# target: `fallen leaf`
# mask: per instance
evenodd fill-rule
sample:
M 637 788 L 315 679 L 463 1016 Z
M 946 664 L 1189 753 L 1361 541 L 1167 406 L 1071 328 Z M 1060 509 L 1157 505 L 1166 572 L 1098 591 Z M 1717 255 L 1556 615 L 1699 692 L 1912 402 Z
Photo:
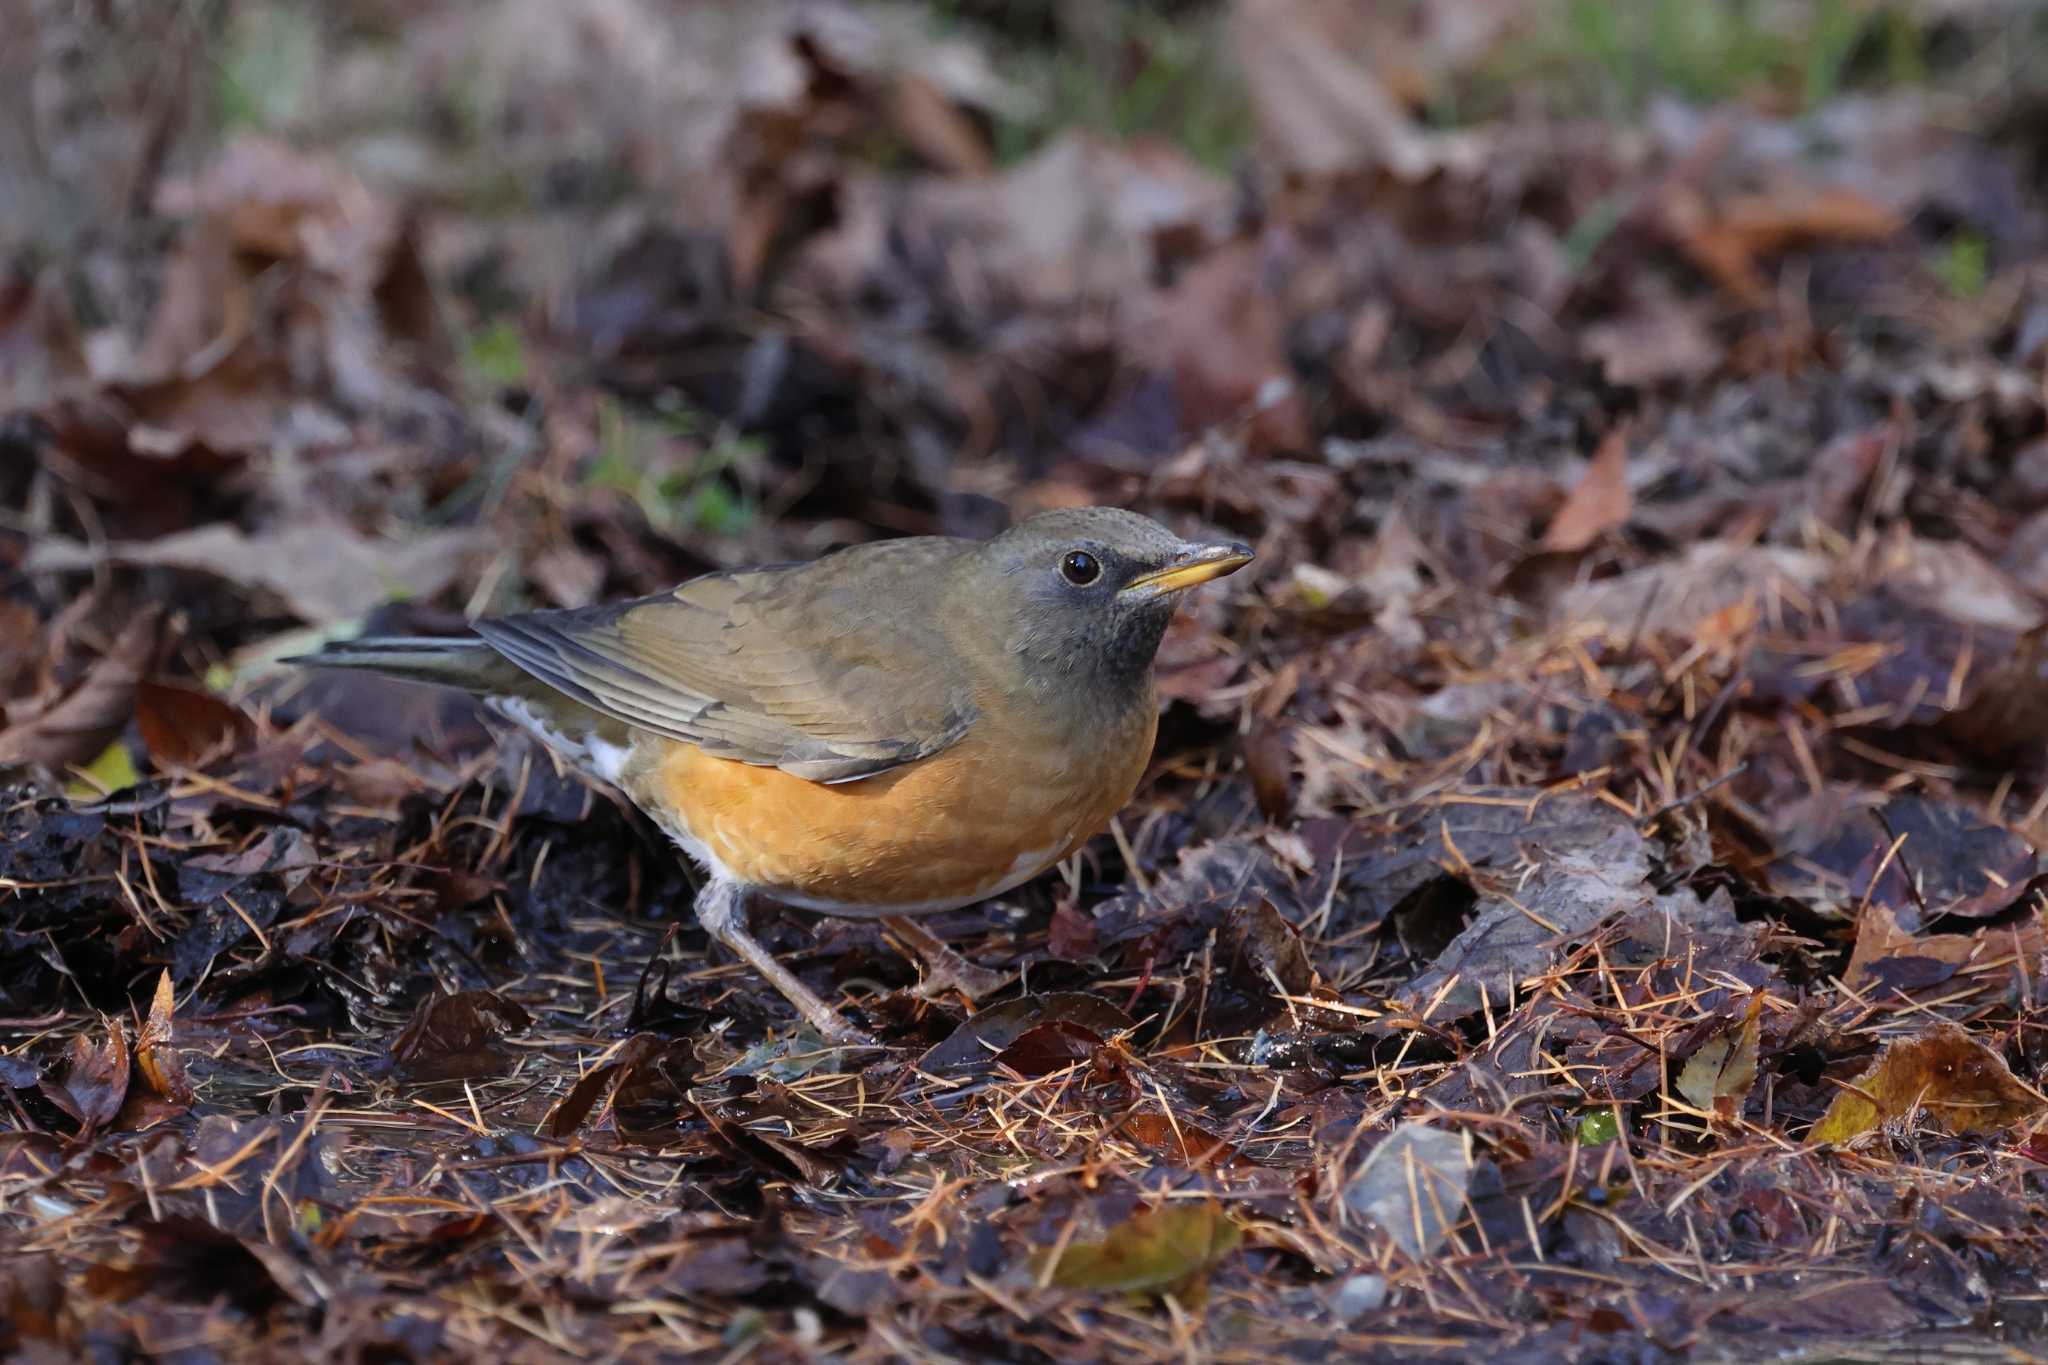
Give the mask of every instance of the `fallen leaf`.
M 117 739 L 108 745 L 91 763 L 77 766 L 77 779 L 66 784 L 65 793 L 73 801 L 89 802 L 132 788 L 140 781 L 140 774 L 125 743 Z
M 613 1055 L 611 1060 L 587 1071 L 547 1118 L 548 1132 L 559 1140 L 573 1135 L 597 1111 L 596 1123 L 601 1125 L 608 1116 L 622 1136 L 651 1131 L 671 1120 L 683 1101 L 695 1069 L 694 1052 L 686 1041 L 671 1041 L 647 1032 L 630 1036 Z
M 1134 1027 L 1134 1021 L 1122 1010 L 1104 998 L 1083 992 L 1057 992 L 1009 1000 L 978 1013 L 919 1058 L 918 1069 L 940 1074 L 984 1065 L 1037 1026 L 1054 1023 L 1074 1026 L 1100 1038 L 1114 1037 Z
M 2022 634 L 2009 658 L 1978 675 L 1974 696 L 1944 718 L 1944 731 L 1982 756 L 1999 759 L 2018 745 L 2038 749 L 2048 745 L 2048 628 L 2035 628 Z
M 150 607 L 137 614 L 122 630 L 104 655 L 92 664 L 79 684 L 68 694 L 32 713 L 16 707 L 5 730 L 0 730 L 0 766 L 33 765 L 56 769 L 85 762 L 100 754 L 126 725 L 132 713 L 137 687 L 156 656 L 161 611 Z
M 993 157 L 979 128 L 934 82 L 915 72 L 904 72 L 896 79 L 891 112 L 892 122 L 908 144 L 943 173 L 972 176 L 985 175 L 993 168 Z
M 1888 1045 L 1871 1068 L 1838 1095 L 1808 1136 L 1813 1143 L 1841 1143 L 1923 1112 L 1943 1131 L 1957 1135 L 2000 1132 L 2028 1121 L 2044 1108 L 2042 1098 L 2012 1075 L 2003 1059 L 1954 1024 L 1944 1023 L 1917 1037 L 1900 1039 Z
M 1607 383 L 1619 387 L 1648 387 L 1669 381 L 1696 381 L 1712 371 L 1722 358 L 1723 350 L 1700 319 L 1697 310 L 1672 299 L 1581 329 L 1579 350 L 1600 364 Z
M 1980 927 L 1968 933 L 1914 933 L 1903 925 L 1900 911 L 1873 899 L 1858 914 L 1855 945 L 1842 978 L 1846 987 L 1880 1003 L 1942 986 L 1949 995 L 1948 983 L 1960 975 L 1997 1000 L 2007 998 L 2027 985 L 2048 946 L 2042 911 L 2038 907 L 2017 923 Z
M 1269 898 L 1261 897 L 1248 904 L 1234 907 L 1225 922 L 1222 940 L 1230 955 L 1225 959 L 1245 990 L 1256 995 L 1271 993 L 1302 995 L 1313 989 L 1318 978 L 1300 931 L 1280 914 Z
M 1227 1140 L 1183 1118 L 1152 1110 L 1141 1110 L 1124 1118 L 1117 1131 L 1142 1145 L 1164 1154 L 1171 1160 L 1200 1169 L 1223 1169 L 1249 1163 L 1240 1149 Z
M 1464 1215 L 1473 1166 L 1465 1137 L 1418 1120 L 1405 1121 L 1377 1145 L 1347 1183 L 1342 1196 L 1346 1209 L 1371 1219 L 1410 1257 L 1419 1260 L 1436 1252 Z
M 902 242 L 970 240 L 978 243 L 970 267 L 988 288 L 1042 305 L 1065 306 L 1078 299 L 1143 297 L 1157 284 L 1166 244 L 1176 239 L 1213 244 L 1229 237 L 1233 200 L 1228 185 L 1175 147 L 1160 141 L 1115 142 L 1082 133 L 1068 133 L 995 177 L 934 179 L 906 191 L 894 182 L 854 179 L 842 191 L 838 226 L 805 246 L 802 273 L 812 286 L 836 297 L 857 298 L 865 288 L 899 288 Z
M 1847 917 L 1871 902 L 1887 906 L 1910 930 L 1942 915 L 1981 919 L 2002 913 L 2020 899 L 2042 865 L 2038 850 L 2012 831 L 1986 821 L 1974 808 L 1957 801 L 1906 795 L 1885 800 L 1858 790 L 1830 787 L 1775 812 L 1774 828 L 1782 832 L 1774 860 L 1764 869 L 1764 884 L 1774 895 L 1800 900 L 1815 912 Z
M 1242 1229 L 1215 1200 L 1188 1201 L 1174 1200 L 1155 1208 L 1142 1209 L 1098 1241 L 1071 1243 L 1061 1250 L 1051 1270 L 1051 1282 L 1060 1286 L 1109 1293 L 1140 1293 L 1169 1290 L 1200 1275 L 1226 1257 L 1242 1240 Z
M 504 1030 L 527 1028 L 533 1019 L 523 1007 L 488 990 L 469 990 L 448 994 L 434 994 L 424 999 L 392 1045 L 390 1056 L 402 1075 L 415 1080 L 446 1080 L 496 1075 L 504 1060 L 495 1043 Z
M 1634 502 L 1627 478 L 1627 423 L 1620 423 L 1603 438 L 1581 477 L 1547 528 L 1541 544 L 1548 551 L 1571 553 L 1584 550 L 1602 537 L 1626 524 Z
M 1053 958 L 1060 961 L 1081 962 L 1095 955 L 1098 938 L 1093 917 L 1070 902 L 1063 901 L 1055 908 L 1049 927 L 1047 948 Z
M 300 619 L 323 626 L 357 621 L 374 606 L 397 597 L 431 598 L 456 581 L 482 544 L 478 534 L 467 531 L 435 531 L 404 542 L 370 541 L 344 525 L 294 522 L 251 534 L 229 524 L 208 525 L 145 542 L 118 542 L 95 547 L 53 538 L 42 539 L 29 551 L 28 566 L 32 571 L 79 571 L 110 563 L 183 569 L 215 575 L 242 587 L 276 594 Z
M 83 1279 L 92 1294 L 122 1302 L 149 1293 L 196 1305 L 223 1302 L 240 1314 L 259 1315 L 287 1300 L 309 1308 L 320 1300 L 299 1262 L 265 1243 L 238 1238 L 197 1217 L 177 1216 L 141 1224 L 139 1247 L 129 1265 L 94 1265 Z
M 1746 607 L 1774 620 L 1781 601 L 1805 601 L 1827 576 L 1831 561 L 1818 553 L 1782 547 L 1711 541 L 1693 545 L 1674 561 L 1653 564 L 1573 589 L 1561 597 L 1556 614 L 1564 621 L 1598 623 L 1620 640 L 1642 634 L 1690 639 L 1704 620 L 1728 609 Z
M 1459 175 L 1475 172 L 1483 159 L 1482 142 L 1468 134 L 1431 132 L 1410 118 L 1369 67 L 1351 54 L 1361 51 L 1354 28 L 1364 11 L 1341 0 L 1239 0 L 1233 8 L 1231 36 L 1234 55 L 1247 83 L 1266 153 L 1282 168 L 1314 176 L 1383 170 L 1399 180 L 1416 181 L 1443 169 Z
M 1665 206 L 1664 221 L 1683 251 L 1744 306 L 1761 306 L 1769 300 L 1769 285 L 1760 266 L 1763 260 L 1802 246 L 1824 243 L 1877 243 L 1896 237 L 1904 224 L 1895 210 L 1855 191 L 1843 187 L 1813 188 L 1788 181 L 1763 192 L 1735 197 L 1713 207 L 1702 204 L 1695 193 L 1686 192 Z
M 1189 436 L 1242 417 L 1249 421 L 1250 448 L 1257 454 L 1304 450 L 1308 444 L 1307 416 L 1286 355 L 1283 317 L 1271 292 L 1262 286 L 1258 247 L 1242 243 L 1215 251 L 1187 270 L 1171 287 L 1131 312 L 1126 347 L 1145 368 L 1172 376 L 1181 434 Z
M 1527 854 L 1527 874 L 1479 879 L 1480 898 L 1468 923 L 1426 969 L 1394 996 L 1405 1006 L 1438 1021 L 1459 1018 L 1490 1001 L 1498 1005 L 1509 1001 L 1518 983 L 1550 968 L 1571 944 L 1611 918 L 1647 908 L 1660 900 L 1648 884 L 1651 866 L 1649 842 L 1626 822 L 1599 845 L 1580 851 L 1549 852 L 1537 846 Z M 1676 912 L 1699 901 L 1689 890 L 1665 896 Z
M 109 1124 L 119 1114 L 130 1084 L 130 1052 L 125 1030 L 119 1018 L 103 1019 L 104 1033 L 97 1045 L 86 1034 L 73 1035 L 67 1067 L 61 1078 L 43 1077 L 41 1091 L 51 1102 L 81 1124 L 81 1135 L 87 1135 Z
M 1634 826 L 1614 807 L 1577 793 L 1551 793 L 1528 787 L 1471 788 L 1418 802 L 1393 813 L 1387 828 L 1354 827 L 1345 844 L 1345 861 L 1363 901 L 1358 910 L 1373 921 L 1391 913 L 1436 881 L 1465 877 L 1470 870 L 1519 869 L 1527 852 L 1584 852 L 1603 845 Z
M 1291 732 L 1286 726 L 1269 723 L 1260 725 L 1245 741 L 1243 749 L 1246 770 L 1252 781 L 1255 798 L 1262 814 L 1270 822 L 1283 825 L 1293 813 L 1293 752 Z
M 150 762 L 160 770 L 190 766 L 253 734 L 253 725 L 240 710 L 208 692 L 146 681 L 139 684 L 136 695 L 136 719 Z
M 16 266 L 0 274 L 0 414 L 35 407 L 87 378 L 89 371 L 79 331 L 52 271 L 45 281 Z
M 174 1048 L 174 995 L 171 974 L 167 969 L 160 974 L 150 1012 L 137 1037 L 134 1056 L 136 1067 L 145 1082 L 156 1095 L 174 1104 L 189 1107 L 195 1097 L 181 1058 Z
M 1104 1044 L 1103 1038 L 1091 1029 L 1067 1020 L 1053 1020 L 1033 1026 L 995 1055 L 995 1064 L 1027 1077 L 1043 1076 L 1091 1059 Z
M 1754 994 L 1740 1024 L 1729 1032 L 1702 1045 L 1685 1064 L 1676 1083 L 1680 1093 L 1691 1105 L 1723 1122 L 1739 1117 L 1743 1104 L 1757 1080 L 1759 1056 L 1759 1020 L 1764 995 Z

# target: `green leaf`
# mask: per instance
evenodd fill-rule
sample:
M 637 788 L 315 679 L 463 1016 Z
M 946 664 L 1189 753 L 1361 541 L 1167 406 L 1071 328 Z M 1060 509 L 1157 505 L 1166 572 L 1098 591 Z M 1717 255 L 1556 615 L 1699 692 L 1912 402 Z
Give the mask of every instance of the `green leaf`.
M 515 387 L 526 383 L 530 369 L 523 338 L 518 328 L 507 320 L 499 319 L 472 333 L 466 339 L 465 362 L 472 374 L 485 385 L 498 389 Z
M 1932 270 L 1953 295 L 1968 300 L 1981 294 L 1989 279 L 1989 244 L 1982 235 L 1965 228 L 1951 234 L 1933 259 Z
M 1616 1140 L 1619 1135 L 1619 1121 L 1615 1110 L 1610 1107 L 1588 1111 L 1582 1114 L 1577 1125 L 1577 1137 L 1582 1146 L 1597 1146 Z

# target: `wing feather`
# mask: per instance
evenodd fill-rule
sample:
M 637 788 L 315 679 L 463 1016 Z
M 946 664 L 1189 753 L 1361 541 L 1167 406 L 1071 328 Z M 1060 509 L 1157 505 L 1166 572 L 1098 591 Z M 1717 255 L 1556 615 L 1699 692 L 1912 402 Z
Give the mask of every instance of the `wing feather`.
M 534 612 L 475 623 L 476 633 L 510 663 L 568 697 L 630 725 L 699 746 L 707 752 L 829 783 L 857 780 L 939 752 L 963 736 L 977 716 L 956 656 L 921 599 L 935 595 L 938 571 L 969 543 L 925 537 L 855 548 L 813 563 L 706 576 L 654 597 L 591 609 Z

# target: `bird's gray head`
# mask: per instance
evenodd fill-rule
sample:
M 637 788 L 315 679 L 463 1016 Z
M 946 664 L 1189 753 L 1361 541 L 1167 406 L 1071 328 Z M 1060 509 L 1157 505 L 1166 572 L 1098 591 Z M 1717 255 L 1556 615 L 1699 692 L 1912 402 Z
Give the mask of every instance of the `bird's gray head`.
M 1003 638 L 1003 653 L 1023 668 L 1025 681 L 1039 687 L 1054 687 L 1071 678 L 1108 689 L 1127 689 L 1144 681 L 1181 591 L 1236 570 L 1253 558 L 1251 550 L 1237 543 L 1185 541 L 1147 517 L 1115 508 L 1082 508 L 1043 513 L 978 546 L 966 559 L 967 589 L 953 600 L 963 609 L 979 612 Z

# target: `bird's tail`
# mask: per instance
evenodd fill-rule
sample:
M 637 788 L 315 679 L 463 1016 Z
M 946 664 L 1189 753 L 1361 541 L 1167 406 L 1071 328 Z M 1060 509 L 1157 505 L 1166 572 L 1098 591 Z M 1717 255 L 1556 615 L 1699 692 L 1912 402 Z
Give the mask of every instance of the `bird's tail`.
M 531 681 L 514 665 L 475 637 L 368 637 L 330 643 L 316 653 L 289 657 L 281 662 L 307 667 L 364 670 L 404 680 L 453 688 L 478 695 L 515 695 L 531 690 Z

